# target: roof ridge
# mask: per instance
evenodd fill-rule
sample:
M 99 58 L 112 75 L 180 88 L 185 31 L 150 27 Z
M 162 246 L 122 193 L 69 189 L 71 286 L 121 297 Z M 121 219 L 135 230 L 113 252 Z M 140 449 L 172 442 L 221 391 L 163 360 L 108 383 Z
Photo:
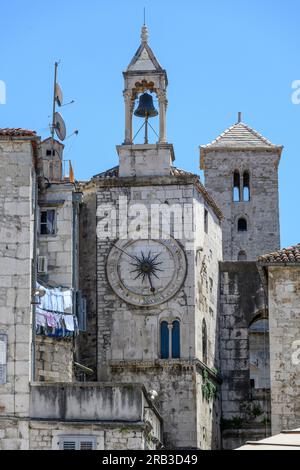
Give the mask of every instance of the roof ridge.
M 239 142 L 242 147 L 258 148 L 259 144 L 273 148 L 278 148 L 278 146 L 274 144 L 253 128 L 243 122 L 237 122 L 226 129 L 212 141 L 205 145 L 202 145 L 201 148 L 204 149 L 216 146 L 220 147 L 222 145 L 230 147 L 238 146 Z M 247 134 L 243 133 L 243 129 L 247 131 L 252 135 L 247 138 Z M 238 132 L 240 129 L 240 135 Z

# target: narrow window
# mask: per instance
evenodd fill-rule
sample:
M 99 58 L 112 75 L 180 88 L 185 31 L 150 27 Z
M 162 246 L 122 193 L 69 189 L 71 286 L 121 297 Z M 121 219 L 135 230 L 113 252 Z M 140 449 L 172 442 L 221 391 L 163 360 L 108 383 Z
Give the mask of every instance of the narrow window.
M 205 233 L 208 233 L 208 213 L 207 209 L 204 209 L 204 229 Z
M 245 251 L 241 250 L 238 254 L 238 261 L 246 261 L 247 259 L 247 255 Z
M 240 200 L 240 173 L 236 170 L 235 169 L 233 176 L 233 201 L 235 202 L 239 202 Z
M 250 179 L 249 172 L 247 171 L 245 171 L 243 175 L 243 201 L 248 202 L 249 202 L 250 198 Z
M 211 278 L 209 278 L 209 288 L 211 294 L 213 291 L 213 279 Z
M 203 319 L 202 326 L 202 357 L 203 363 L 207 364 L 207 328 L 205 319 Z
M 172 358 L 180 358 L 180 325 L 178 320 L 174 320 L 172 324 Z
M 55 234 L 55 210 L 50 209 L 52 210 L 45 210 L 41 211 L 40 218 L 40 234 Z
M 168 359 L 169 357 L 169 330 L 168 323 L 167 321 L 163 321 L 160 326 L 160 330 L 161 348 L 161 358 L 164 359 Z
M 1 385 L 6 383 L 7 381 L 7 334 L 5 333 L 0 333 L 0 383 Z
M 247 231 L 247 222 L 245 218 L 240 218 L 238 221 L 238 230 L 239 232 L 246 231 Z

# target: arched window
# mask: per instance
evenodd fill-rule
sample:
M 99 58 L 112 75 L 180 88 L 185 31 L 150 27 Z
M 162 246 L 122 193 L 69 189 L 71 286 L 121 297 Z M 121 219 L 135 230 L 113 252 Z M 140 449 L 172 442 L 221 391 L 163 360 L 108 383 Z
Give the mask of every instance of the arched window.
M 239 218 L 238 223 L 238 230 L 239 232 L 243 231 L 247 231 L 247 222 L 245 218 Z
M 239 202 L 240 200 L 240 175 L 239 171 L 235 170 L 233 176 L 233 201 L 235 202 Z
M 168 359 L 169 357 L 169 328 L 167 320 L 160 323 L 160 330 L 161 354 L 161 358 L 164 359 Z
M 180 322 L 177 320 L 170 322 L 166 321 L 162 321 L 160 325 L 160 357 L 163 359 L 176 358 L 180 358 Z
M 180 324 L 178 320 L 174 320 L 172 324 L 172 358 L 180 358 Z
M 207 364 L 207 351 L 208 347 L 207 342 L 207 328 L 205 319 L 203 319 L 202 324 L 202 359 L 203 363 Z
M 243 174 L 243 201 L 248 202 L 250 199 L 250 176 L 248 171 L 245 171 Z
M 247 255 L 245 251 L 241 250 L 238 254 L 238 261 L 243 261 L 247 260 Z

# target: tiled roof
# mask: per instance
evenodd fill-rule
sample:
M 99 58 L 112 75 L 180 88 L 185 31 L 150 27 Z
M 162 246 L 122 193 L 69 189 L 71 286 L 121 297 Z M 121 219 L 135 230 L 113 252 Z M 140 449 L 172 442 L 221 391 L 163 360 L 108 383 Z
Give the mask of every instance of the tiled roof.
M 93 178 L 114 178 L 119 176 L 119 166 L 116 166 L 112 168 L 101 173 L 94 175 Z M 195 174 L 175 167 L 171 167 L 171 175 L 174 176 L 196 176 Z
M 234 147 L 241 148 L 245 147 L 246 148 L 258 147 L 277 148 L 277 146 L 271 143 L 271 142 L 256 131 L 242 122 L 238 122 L 226 130 L 214 140 L 210 143 L 200 147 L 203 148 Z
M 0 129 L 0 136 L 9 137 L 25 137 L 32 136 L 32 137 L 36 136 L 36 132 L 35 131 L 27 130 L 20 128 L 2 128 L 4 129 Z
M 280 264 L 289 264 L 300 263 L 300 244 L 297 244 L 297 245 L 279 250 L 275 252 L 263 255 L 258 258 L 258 262 L 260 263 L 275 264 L 279 263 Z
M 183 176 L 187 176 L 194 177 L 196 186 L 199 191 L 203 196 L 206 201 L 214 210 L 219 219 L 223 219 L 223 215 L 220 209 L 212 197 L 208 192 L 205 187 L 201 182 L 198 175 L 172 166 L 171 169 L 171 176 L 176 176 L 178 177 Z M 119 166 L 117 166 L 98 174 L 94 175 L 94 179 L 101 179 L 118 178 L 119 172 Z

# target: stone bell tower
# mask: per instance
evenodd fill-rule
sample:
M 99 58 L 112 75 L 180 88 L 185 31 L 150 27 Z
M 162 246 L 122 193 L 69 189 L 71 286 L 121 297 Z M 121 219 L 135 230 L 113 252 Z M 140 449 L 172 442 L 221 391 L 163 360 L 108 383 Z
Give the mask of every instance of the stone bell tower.
M 218 264 L 221 258 L 221 212 L 201 183 L 198 176 L 173 166 L 174 154 L 172 145 L 166 142 L 166 98 L 167 74 L 158 62 L 147 42 L 147 27 L 142 26 L 141 44 L 124 74 L 125 84 L 125 142 L 117 147 L 120 165 L 94 176 L 83 188 L 85 205 L 81 220 L 85 232 L 82 238 L 81 261 L 85 278 L 81 277 L 82 291 L 88 299 L 88 314 L 94 323 L 88 323 L 89 350 L 83 351 L 90 366 L 96 358 L 97 380 L 113 382 L 142 383 L 148 392 L 155 391 L 155 401 L 163 419 L 163 443 L 168 448 L 218 448 L 220 444 L 219 422 L 220 416 L 217 333 L 218 283 Z M 148 142 L 147 119 L 156 115 L 159 121 L 157 142 Z M 133 115 L 142 118 L 136 129 L 146 130 L 143 144 L 136 143 L 133 130 Z M 152 101 L 152 95 L 157 97 L 158 103 Z
M 200 167 L 204 172 L 206 188 L 212 196 L 224 214 L 223 229 L 223 255 L 224 261 L 247 261 L 255 260 L 261 254 L 277 250 L 280 245 L 279 221 L 278 180 L 278 167 L 283 147 L 275 145 L 246 124 L 241 121 L 241 113 L 239 113 L 237 122 L 226 130 L 212 142 L 200 147 Z
M 166 130 L 166 113 L 167 105 L 166 90 L 168 82 L 166 71 L 162 68 L 148 44 L 148 31 L 147 26 L 143 25 L 141 35 L 141 43 L 131 62 L 123 74 L 125 83 L 123 92 L 125 104 L 125 139 L 123 145 L 116 146 L 120 161 L 119 170 L 119 177 L 170 175 L 171 167 L 174 157 L 173 146 L 167 143 Z M 158 142 L 149 145 L 147 137 L 143 145 L 135 144 L 133 137 L 133 112 L 136 99 L 146 92 L 151 101 L 152 93 L 157 97 L 159 105 L 159 129 Z M 145 122 L 145 126 L 148 126 L 148 122 Z

